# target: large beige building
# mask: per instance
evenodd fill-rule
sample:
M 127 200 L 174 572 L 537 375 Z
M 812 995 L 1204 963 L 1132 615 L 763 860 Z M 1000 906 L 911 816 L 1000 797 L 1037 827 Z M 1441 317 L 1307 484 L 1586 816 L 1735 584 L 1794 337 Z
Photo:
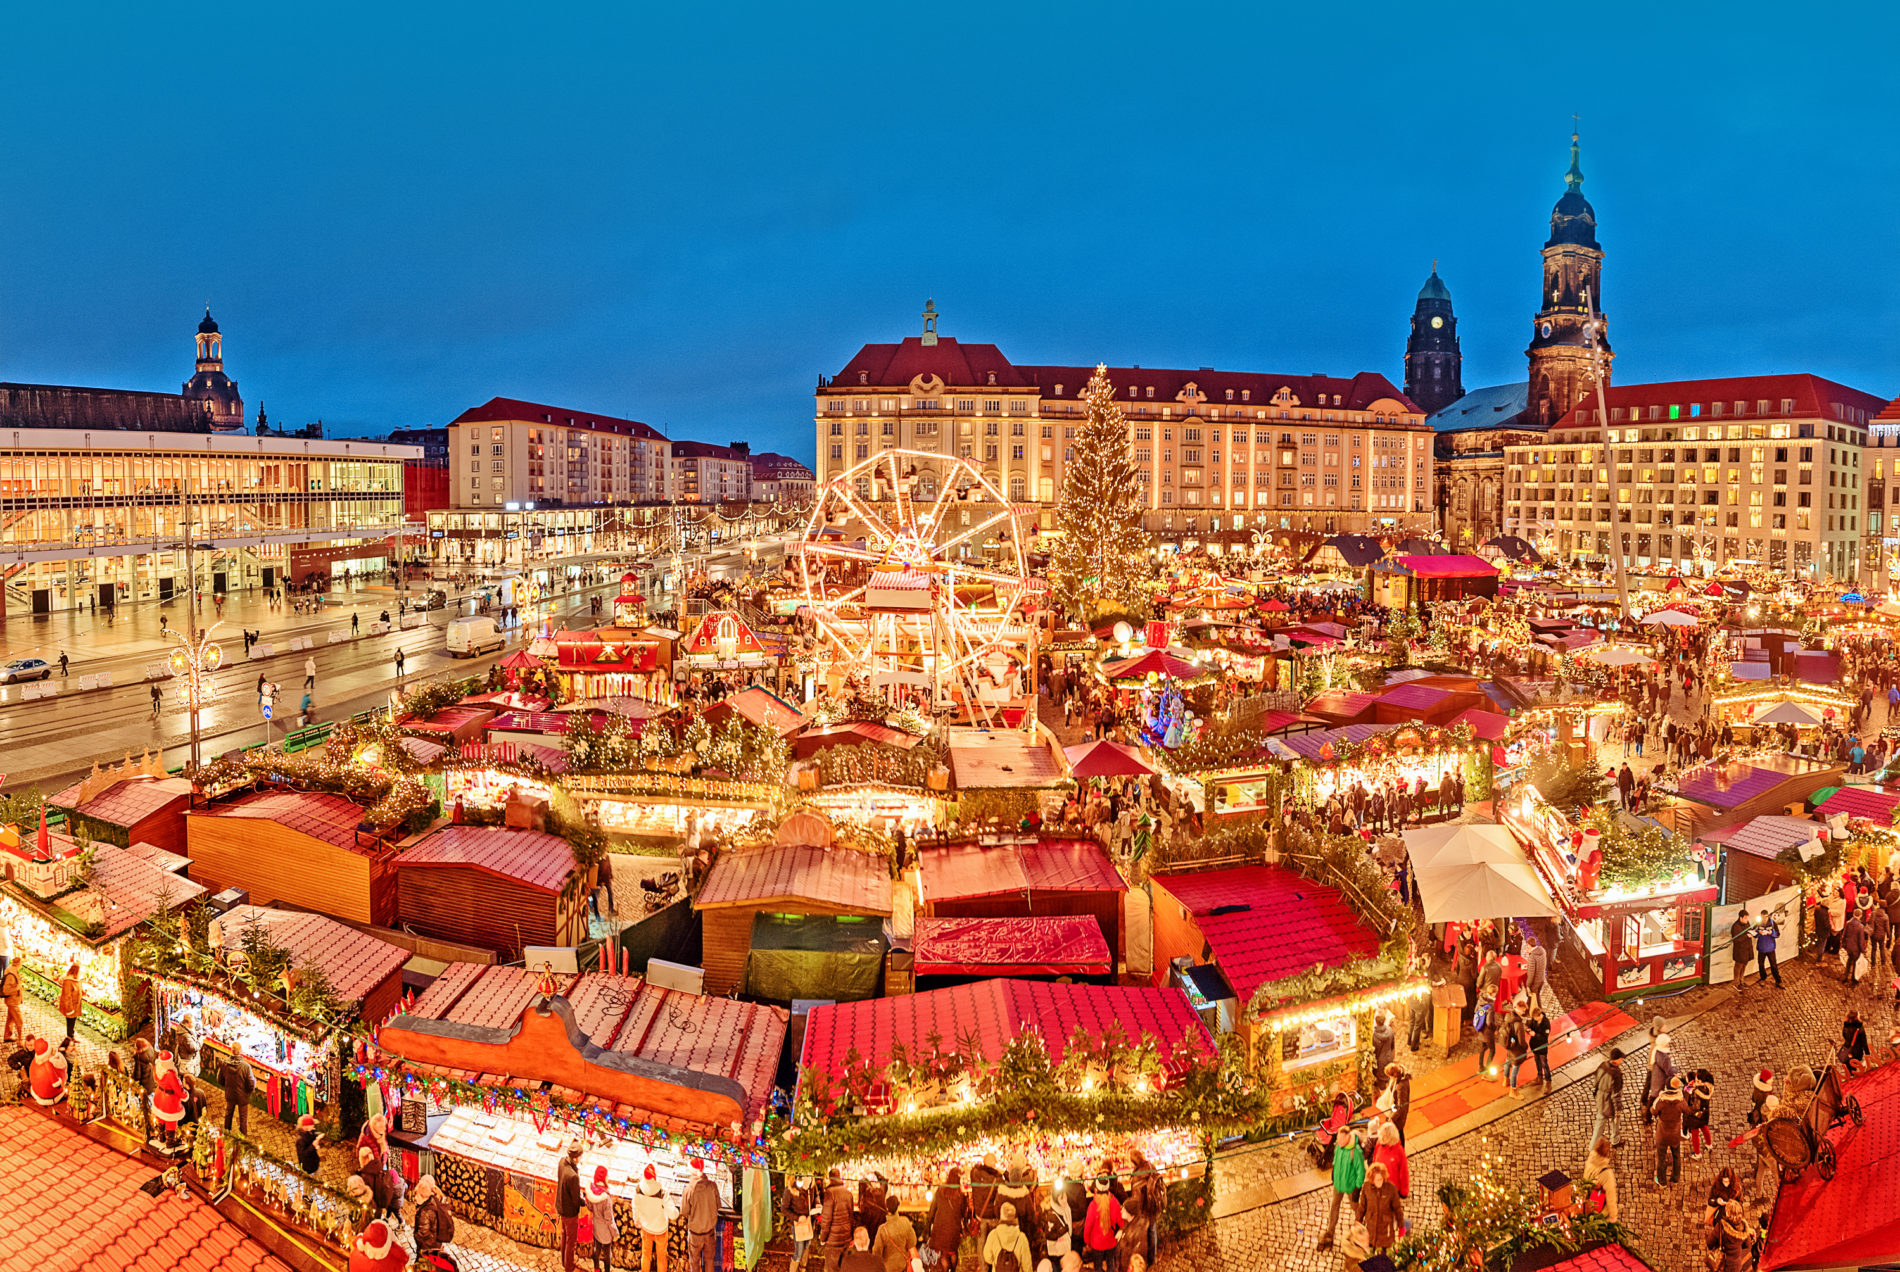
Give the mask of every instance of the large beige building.
M 1149 525 L 1156 530 L 1215 531 L 1263 525 L 1328 532 L 1353 532 L 1422 524 L 1431 511 L 1433 436 L 1422 411 L 1381 375 L 1362 372 L 1350 378 L 1134 367 L 1108 371 L 1127 421 L 1132 454 L 1146 481 Z M 926 307 L 923 333 L 896 344 L 866 344 L 837 375 L 820 381 L 815 404 L 818 481 L 825 483 L 885 449 L 901 448 L 969 458 L 1011 503 L 1056 503 L 1085 415 L 1083 393 L 1094 367 L 1013 365 L 994 345 L 963 343 L 937 334 L 935 310 Z M 948 471 L 924 462 L 918 470 L 919 491 L 929 497 Z
M 679 502 L 702 503 L 745 502 L 752 497 L 753 465 L 748 442 L 729 446 L 687 441 L 676 441 L 672 443 L 673 498 Z
M 509 505 L 617 505 L 669 501 L 673 496 L 671 443 L 657 431 L 642 422 L 500 397 L 461 413 L 448 427 L 449 489 L 453 508 L 503 508 Z
M 1567 413 L 1542 439 L 1505 446 L 1505 532 L 1524 536 L 1563 559 L 1608 555 L 1613 529 L 1620 527 L 1635 566 L 1685 569 L 1693 562 L 1698 539 L 1712 561 L 1745 559 L 1815 578 L 1856 579 L 1866 521 L 1863 452 L 1871 422 L 1885 401 L 1810 374 L 1619 385 L 1606 389 L 1607 422 L 1599 418 L 1593 395 Z M 1618 487 L 1613 501 L 1603 436 L 1606 422 Z

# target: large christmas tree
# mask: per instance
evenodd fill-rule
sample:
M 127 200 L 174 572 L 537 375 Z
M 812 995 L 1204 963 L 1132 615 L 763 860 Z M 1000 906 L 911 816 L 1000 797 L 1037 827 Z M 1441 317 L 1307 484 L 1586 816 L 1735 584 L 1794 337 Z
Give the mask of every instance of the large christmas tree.
M 1075 615 L 1086 620 L 1114 611 L 1145 612 L 1147 599 L 1144 586 L 1151 577 L 1149 538 L 1139 521 L 1146 501 L 1139 471 L 1130 457 L 1127 424 L 1117 402 L 1104 365 L 1099 365 L 1084 394 L 1087 417 L 1076 440 L 1073 461 L 1065 465 L 1062 496 L 1057 510 L 1057 537 L 1050 568 L 1051 584 Z

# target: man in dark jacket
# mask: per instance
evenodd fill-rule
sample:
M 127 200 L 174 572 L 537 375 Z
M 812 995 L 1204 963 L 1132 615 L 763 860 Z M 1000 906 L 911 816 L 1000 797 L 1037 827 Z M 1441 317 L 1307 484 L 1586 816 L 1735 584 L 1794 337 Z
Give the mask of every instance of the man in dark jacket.
M 695 1176 L 683 1195 L 681 1213 L 688 1233 L 687 1272 L 718 1272 L 716 1232 L 720 1203 L 717 1187 L 710 1177 L 707 1164 L 701 1159 L 691 1161 Z
M 987 1242 L 990 1231 L 996 1226 L 1001 1199 L 998 1189 L 1005 1179 L 994 1154 L 986 1154 L 980 1163 L 972 1169 L 970 1176 L 972 1207 L 978 1217 L 977 1247 L 980 1254 Z
M 247 1059 L 240 1054 L 225 1062 L 222 1071 L 222 1087 L 226 1102 L 224 1129 L 227 1133 L 231 1131 L 234 1113 L 237 1119 L 240 1133 L 248 1138 L 248 1114 L 251 1096 L 257 1090 L 253 1071 Z
M 1850 988 L 1859 984 L 1858 965 L 1861 957 L 1867 949 L 1867 929 L 1857 908 L 1849 914 L 1841 936 L 1841 948 L 1846 956 L 1846 983 Z
M 853 1226 L 853 1207 L 850 1192 L 843 1182 L 841 1171 L 835 1167 L 830 1171 L 828 1182 L 821 1205 L 815 1236 L 822 1250 L 824 1272 L 837 1272 L 845 1252 L 851 1245 Z
M 455 1229 L 453 1216 L 443 1199 L 432 1175 L 425 1175 L 420 1178 L 414 1191 L 416 1206 L 413 1224 L 414 1237 L 418 1254 L 440 1251 L 453 1240 Z
M 583 1205 L 583 1200 L 578 1165 L 583 1150 L 579 1139 L 571 1140 L 557 1171 L 557 1214 L 560 1230 L 559 1258 L 564 1272 L 575 1272 L 578 1233 L 578 1221 Z

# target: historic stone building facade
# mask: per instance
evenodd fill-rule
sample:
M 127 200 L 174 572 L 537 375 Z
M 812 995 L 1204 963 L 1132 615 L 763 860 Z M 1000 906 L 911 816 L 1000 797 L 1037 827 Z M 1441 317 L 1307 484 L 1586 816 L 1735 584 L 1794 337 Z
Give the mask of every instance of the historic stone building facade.
M 1462 362 L 1450 292 L 1439 277 L 1434 260 L 1432 272 L 1418 294 L 1404 361 L 1404 391 L 1407 397 L 1428 412 L 1437 412 L 1464 395 L 1461 376 Z
M 223 371 L 221 333 L 208 308 L 196 334 L 196 369 L 178 394 L 59 385 L 0 382 L 0 429 L 132 430 L 194 433 L 242 431 L 244 424 L 244 404 L 236 385 Z

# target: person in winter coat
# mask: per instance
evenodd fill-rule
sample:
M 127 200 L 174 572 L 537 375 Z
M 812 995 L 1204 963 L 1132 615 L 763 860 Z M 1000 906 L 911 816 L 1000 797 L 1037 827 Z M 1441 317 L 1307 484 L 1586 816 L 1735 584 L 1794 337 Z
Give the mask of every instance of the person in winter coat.
M 22 1041 L 24 1036 L 21 1008 L 23 988 L 18 968 L 9 964 L 0 975 L 0 1003 L 5 1007 L 5 1019 L 4 1032 L 0 1034 L 0 1044 Z
M 666 1271 L 668 1255 L 668 1234 L 671 1223 L 677 1216 L 677 1211 L 659 1180 L 654 1165 L 647 1164 L 635 1192 L 632 1208 L 633 1219 L 640 1236 L 641 1266 L 644 1272 Z
M 1691 1160 L 1700 1161 L 1704 1147 L 1714 1150 L 1715 1141 L 1710 1128 L 1714 1079 L 1709 1069 L 1699 1067 L 1684 1086 L 1685 1109 L 1684 1128 L 1688 1135 Z
M 1152 1259 L 1158 1247 L 1158 1221 L 1165 1204 L 1165 1188 L 1159 1172 L 1144 1154 L 1137 1150 L 1132 1155 L 1125 1209 L 1126 1218 L 1120 1241 L 1120 1262 L 1125 1269 L 1137 1255 Z
M 926 1219 L 929 1246 L 939 1255 L 938 1269 L 942 1272 L 957 1272 L 961 1241 L 970 1212 L 969 1197 L 962 1186 L 960 1169 L 951 1167 L 945 1181 L 934 1192 Z
M 583 1147 L 578 1139 L 572 1139 L 569 1143 L 557 1170 L 556 1214 L 559 1226 L 559 1258 L 564 1272 L 573 1272 L 576 1266 L 579 1216 L 584 1204 L 579 1168 Z
M 1506 1010 L 1502 1015 L 1499 1027 L 1504 1056 L 1504 1075 L 1507 1087 L 1515 1095 L 1519 1087 L 1521 1070 L 1529 1055 L 1530 1042 L 1523 1018 L 1514 1010 Z
M 144 1094 L 141 1109 L 144 1134 L 148 1142 L 152 1137 L 151 1097 L 156 1085 L 156 1060 L 157 1054 L 149 1040 L 140 1037 L 134 1040 L 132 1057 L 129 1069 L 131 1081 L 139 1087 Z
M 1668 1087 L 1669 1080 L 1676 1075 L 1670 1052 L 1672 1040 L 1668 1034 L 1662 1033 L 1656 1036 L 1652 1045 L 1652 1055 L 1643 1093 L 1643 1120 L 1646 1126 L 1651 1121 L 1654 1102 Z
M 70 964 L 65 974 L 59 981 L 58 1010 L 65 1020 L 66 1039 L 73 1039 L 77 1021 L 83 1012 L 84 998 L 77 961 Z
M 979 1252 L 984 1272 L 997 1272 L 1000 1260 L 1004 1260 L 1003 1269 L 1007 1272 L 1008 1261 L 1013 1261 L 1022 1272 L 1028 1272 L 1033 1266 L 1029 1241 L 1018 1225 L 1014 1203 L 1002 1202 L 999 1207 L 997 1220 Z
M 1387 1250 L 1397 1241 L 1399 1230 L 1403 1224 L 1403 1200 L 1384 1163 L 1376 1160 L 1368 1167 L 1366 1180 L 1355 1200 L 1355 1211 L 1359 1221 L 1366 1226 L 1368 1247 L 1373 1250 Z
M 378 1219 L 367 1224 L 362 1232 L 352 1244 L 347 1265 L 348 1272 L 404 1272 L 410 1262 L 407 1251 L 395 1240 L 395 1224 Z
M 1088 1266 L 1107 1272 L 1113 1272 L 1121 1230 L 1125 1221 L 1124 1204 L 1114 1195 L 1111 1177 L 1104 1174 L 1097 1177 L 1093 1193 L 1085 1212 L 1083 1230 L 1085 1257 Z
M 416 1205 L 413 1224 L 413 1229 L 418 1255 L 441 1252 L 454 1238 L 455 1221 L 432 1175 L 423 1175 L 418 1181 L 414 1191 Z
M 1756 1266 L 1757 1226 L 1744 1207 L 1738 1205 L 1727 1208 L 1719 1226 L 1721 1258 L 1721 1272 L 1748 1272 Z
M 1374 1072 L 1382 1074 L 1392 1062 L 1396 1044 L 1396 1034 L 1391 1013 L 1383 1009 L 1376 1014 L 1372 1034 L 1372 1040 L 1374 1052 Z
M 1857 1011 L 1849 1011 L 1841 1029 L 1843 1042 L 1837 1056 L 1851 1074 L 1857 1072 L 1871 1050 L 1865 1025 L 1860 1019 Z
M 1778 928 L 1773 914 L 1765 912 L 1760 917 L 1755 933 L 1755 941 L 1758 960 L 1758 983 L 1765 983 L 1772 972 L 1777 988 L 1783 988 L 1776 955 L 1778 936 Z
M 1602 1187 L 1604 1194 L 1601 1215 L 1611 1222 L 1617 1222 L 1619 1215 L 1616 1174 L 1614 1166 L 1614 1149 L 1608 1139 L 1598 1139 L 1593 1144 L 1583 1174 L 1583 1180 L 1588 1184 Z
M 1534 1066 L 1536 1076 L 1547 1092 L 1553 1082 L 1549 1059 L 1551 1022 L 1544 1012 L 1539 1001 L 1534 998 L 1530 1002 L 1522 1026 L 1529 1045 L 1529 1054 Z
M 1706 1232 L 1705 1245 L 1710 1251 L 1719 1250 L 1722 1221 L 1731 1208 L 1740 1208 L 1743 1203 L 1743 1190 L 1739 1174 L 1733 1167 L 1724 1166 L 1711 1184 L 1702 1223 Z
M 1047 1262 L 1053 1266 L 1060 1266 L 1062 1259 L 1080 1244 L 1079 1235 L 1074 1233 L 1074 1217 L 1070 1211 L 1066 1192 L 1061 1189 L 1051 1189 L 1045 1198 L 1037 1219 L 1037 1226 L 1042 1239 Z
M 1671 1077 L 1666 1088 L 1655 1098 L 1652 1106 L 1656 1159 L 1654 1183 L 1661 1186 L 1680 1182 L 1681 1170 L 1680 1146 L 1686 1109 L 1681 1077 Z
M 1402 1144 L 1404 1140 L 1405 1126 L 1409 1116 L 1412 1078 L 1409 1072 L 1395 1062 L 1386 1067 L 1387 1088 L 1392 1094 L 1391 1106 L 1388 1115 L 1389 1119 L 1398 1129 Z
M 844 1253 L 850 1246 L 853 1227 L 853 1210 L 850 1192 L 843 1182 L 841 1171 L 834 1167 L 830 1172 L 820 1211 L 817 1236 L 824 1260 L 824 1272 L 837 1272 Z
M 1859 960 L 1866 951 L 1868 943 L 1866 926 L 1862 921 L 1858 910 L 1848 917 L 1842 932 L 1841 949 L 1846 958 L 1845 973 L 1847 986 L 1853 987 L 1859 984 Z
M 797 1176 L 788 1181 L 782 1203 L 785 1214 L 791 1223 L 793 1242 L 792 1272 L 802 1272 L 806 1256 L 811 1243 L 819 1197 L 809 1177 Z
M 611 1265 L 612 1249 L 619 1235 L 616 1219 L 614 1197 L 609 1193 L 607 1183 L 608 1172 L 606 1165 L 597 1165 L 585 1191 L 584 1200 L 591 1223 L 592 1259 L 596 1272 L 605 1272 Z
M 918 1238 L 912 1223 L 899 1209 L 891 1208 L 872 1241 L 872 1253 L 880 1259 L 884 1272 L 906 1272 L 911 1260 L 918 1254 Z
M 1614 1046 L 1596 1073 L 1593 1096 L 1595 1119 L 1587 1144 L 1594 1147 L 1607 1130 L 1613 1142 L 1617 1133 L 1616 1124 L 1620 1113 L 1625 1078 L 1622 1067 L 1624 1052 Z
M 716 1272 L 716 1230 L 720 1202 L 717 1187 L 711 1179 L 706 1163 L 701 1158 L 693 1158 L 691 1164 L 694 1176 L 682 1197 L 681 1214 L 687 1229 L 687 1272 Z
M 251 1097 L 256 1089 L 255 1076 L 249 1061 L 239 1053 L 224 1064 L 221 1076 L 221 1085 L 226 1101 L 224 1129 L 229 1134 L 235 1116 L 240 1134 L 248 1138 L 248 1115 Z
M 296 1140 L 296 1158 L 300 1169 L 314 1179 L 320 1174 L 321 1162 L 318 1150 L 322 1139 L 314 1115 L 304 1114 L 299 1117 L 297 1125 L 298 1129 Z
M 1349 1126 L 1342 1130 L 1336 1138 L 1331 1162 L 1332 1182 L 1332 1200 L 1327 1227 L 1317 1243 L 1317 1250 L 1324 1251 L 1332 1248 L 1341 1201 L 1346 1197 L 1356 1195 L 1365 1182 L 1366 1164 L 1363 1148 L 1357 1131 Z
M 1730 930 L 1731 954 L 1733 965 L 1732 976 L 1738 990 L 1745 990 L 1748 965 L 1755 955 L 1753 928 L 1748 911 L 1745 906 L 1739 913 Z
M 1409 1169 L 1407 1153 L 1402 1143 L 1396 1126 L 1388 1123 L 1379 1130 L 1377 1141 L 1372 1153 L 1371 1162 L 1385 1165 L 1390 1179 L 1402 1199 L 1409 1197 Z

